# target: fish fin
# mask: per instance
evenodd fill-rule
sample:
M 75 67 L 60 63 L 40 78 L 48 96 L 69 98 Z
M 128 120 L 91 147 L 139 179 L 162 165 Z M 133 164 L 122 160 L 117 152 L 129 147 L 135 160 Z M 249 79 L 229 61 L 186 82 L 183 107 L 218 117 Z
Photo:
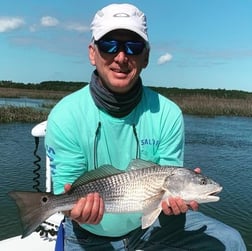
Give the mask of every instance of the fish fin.
M 168 207 L 169 205 L 170 207 L 169 202 L 168 198 L 173 197 L 174 197 L 172 193 L 168 190 L 166 188 L 162 188 L 164 189 L 164 193 L 162 198 L 161 201 L 166 200 L 168 205 Z
M 160 204 L 164 196 L 165 192 L 165 190 L 161 190 L 160 193 L 157 194 L 151 197 L 148 197 L 146 200 L 142 201 L 143 206 L 143 210 L 144 214 L 147 214 L 152 211 L 156 209 Z
M 159 207 L 157 208 L 148 214 L 147 215 L 143 215 L 142 218 L 142 229 L 144 229 L 152 225 L 158 217 L 162 210 L 162 209 L 163 208 Z
M 13 199 L 14 199 L 19 209 L 23 231 L 22 238 L 24 238 L 31 234 L 40 224 L 52 215 L 57 212 L 55 209 L 49 210 L 45 207 L 49 205 L 48 204 L 52 195 L 51 193 L 30 192 L 20 191 L 12 191 L 7 194 Z
M 82 175 L 72 184 L 72 188 L 78 187 L 79 186 L 90 182 L 99 179 L 104 178 L 117 174 L 123 173 L 124 171 L 117 169 L 111 165 L 103 165 L 97 169 L 87 172 Z
M 162 211 L 161 202 L 164 195 L 165 191 L 160 191 L 162 192 L 158 194 L 147 199 L 148 200 L 143 201 L 143 208 L 142 225 L 142 229 L 144 229 L 148 227 L 154 223 L 154 222 L 158 217 L 161 211 Z
M 133 159 L 129 164 L 127 168 L 128 171 L 133 170 L 141 169 L 150 167 L 155 166 L 159 166 L 159 165 L 153 162 L 140 159 Z

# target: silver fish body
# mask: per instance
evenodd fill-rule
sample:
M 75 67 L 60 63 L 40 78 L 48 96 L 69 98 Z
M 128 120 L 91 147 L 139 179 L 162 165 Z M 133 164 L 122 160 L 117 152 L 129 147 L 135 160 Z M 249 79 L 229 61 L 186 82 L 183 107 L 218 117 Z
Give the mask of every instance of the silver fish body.
M 119 213 L 142 212 L 142 228 L 147 228 L 154 222 L 161 212 L 161 202 L 170 196 L 175 197 L 180 197 L 187 202 L 194 200 L 200 203 L 218 201 L 220 197 L 214 196 L 223 189 L 219 184 L 208 178 L 189 169 L 164 166 L 160 166 L 153 163 L 140 160 L 135 160 L 130 165 L 127 171 L 122 171 L 108 165 L 99 168 L 83 175 L 73 183 L 70 191 L 64 194 L 58 195 L 54 195 L 50 193 L 27 192 L 15 191 L 8 193 L 16 202 L 20 210 L 22 224 L 23 226 L 23 233 L 22 237 L 25 237 L 32 233 L 41 223 L 56 212 L 68 210 L 72 209 L 79 198 L 84 197 L 88 194 L 94 192 L 98 192 L 104 201 L 106 213 Z

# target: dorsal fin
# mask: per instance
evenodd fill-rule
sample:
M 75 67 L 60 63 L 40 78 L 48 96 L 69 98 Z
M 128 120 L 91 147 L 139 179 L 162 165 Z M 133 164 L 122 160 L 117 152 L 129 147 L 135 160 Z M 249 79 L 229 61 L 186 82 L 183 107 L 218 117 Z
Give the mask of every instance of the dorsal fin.
M 127 171 L 140 169 L 147 168 L 153 166 L 157 166 L 159 165 L 153 162 L 140 159 L 133 159 L 129 164 L 127 168 Z
M 72 188 L 85 184 L 92 181 L 110 176 L 117 174 L 123 173 L 124 171 L 117 169 L 111 165 L 103 165 L 97 169 L 87 172 L 82 175 L 72 184 Z

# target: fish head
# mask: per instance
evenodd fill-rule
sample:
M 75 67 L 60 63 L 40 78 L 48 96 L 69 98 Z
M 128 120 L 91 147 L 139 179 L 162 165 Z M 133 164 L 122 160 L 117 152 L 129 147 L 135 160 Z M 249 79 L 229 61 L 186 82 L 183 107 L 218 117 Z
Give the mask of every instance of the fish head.
M 215 202 L 219 200 L 219 196 L 215 196 L 220 192 L 221 192 L 222 188 L 219 184 L 210 178 L 207 177 L 200 173 L 197 173 L 192 170 L 184 168 L 175 168 L 171 175 L 167 176 L 164 184 L 164 188 L 169 196 L 175 197 L 179 197 L 188 203 L 193 200 L 199 203 Z

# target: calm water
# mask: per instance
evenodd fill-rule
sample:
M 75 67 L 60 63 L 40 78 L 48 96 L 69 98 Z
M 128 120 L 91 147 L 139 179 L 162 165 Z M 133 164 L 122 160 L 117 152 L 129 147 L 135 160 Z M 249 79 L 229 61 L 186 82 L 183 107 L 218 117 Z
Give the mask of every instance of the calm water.
M 224 188 L 221 194 L 221 200 L 216 203 L 211 203 L 200 206 L 200 210 L 211 216 L 215 217 L 232 226 L 239 230 L 243 237 L 247 245 L 248 251 L 252 251 L 252 201 L 251 197 L 252 187 L 252 118 L 223 117 L 211 118 L 202 118 L 190 116 L 185 116 L 186 135 L 185 166 L 190 167 L 201 167 L 203 173 L 211 177 L 220 183 Z M 12 189 L 26 189 L 31 190 L 33 183 L 32 179 L 34 166 L 33 163 L 34 138 L 29 134 L 34 124 L 0 124 L 0 182 L 1 186 L 0 193 L 0 240 L 21 233 L 21 229 L 15 205 L 5 194 Z M 43 141 L 41 139 L 39 152 L 42 157 L 44 156 Z M 45 183 L 41 183 L 42 190 Z M 42 167 L 42 176 L 45 171 Z M 44 167 L 44 159 L 41 166 Z
M 51 100 L 39 99 L 34 99 L 25 97 L 23 98 L 0 98 L 0 107 L 3 106 L 9 106 L 24 107 L 28 107 L 39 108 L 44 106 L 45 105 L 49 105 L 54 103 L 56 103 Z

